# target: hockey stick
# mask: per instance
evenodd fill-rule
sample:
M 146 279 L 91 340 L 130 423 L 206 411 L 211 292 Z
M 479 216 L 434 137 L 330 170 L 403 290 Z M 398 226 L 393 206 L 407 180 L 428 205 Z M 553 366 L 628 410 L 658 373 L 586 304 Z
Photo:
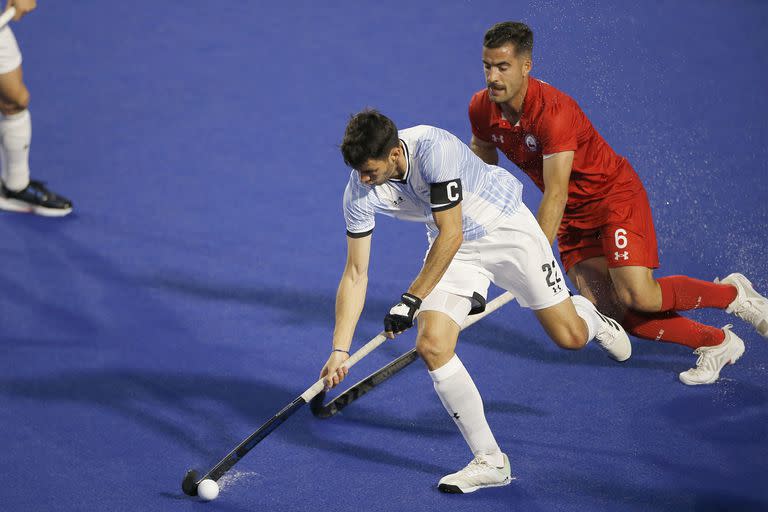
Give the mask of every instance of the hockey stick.
M 16 9 L 12 6 L 0 15 L 0 28 L 2 28 L 10 22 L 12 18 L 16 15 Z
M 350 404 L 418 359 L 415 347 L 355 384 L 325 405 L 323 403 L 326 394 L 324 390 L 315 396 L 310 403 L 311 412 L 317 417 L 323 419 L 331 417 Z M 462 326 L 462 330 L 478 321 L 514 298 L 509 292 L 505 292 L 487 304 L 486 308 L 482 313 L 468 317 Z
M 324 389 L 324 379 L 321 378 L 303 393 L 286 406 L 254 432 L 246 438 L 201 478 L 197 470 L 188 470 L 182 482 L 182 489 L 185 494 L 196 497 L 199 483 L 207 479 L 217 481 L 259 443 L 303 405 L 307 403 Z M 383 331 L 354 353 L 344 364 L 349 369 L 387 339 Z
M 324 391 L 315 396 L 310 403 L 310 408 L 314 416 L 323 419 L 331 417 L 350 404 L 370 391 L 375 387 L 388 379 L 418 359 L 418 355 L 415 348 L 413 348 L 385 366 L 358 382 L 323 406 L 326 393 Z

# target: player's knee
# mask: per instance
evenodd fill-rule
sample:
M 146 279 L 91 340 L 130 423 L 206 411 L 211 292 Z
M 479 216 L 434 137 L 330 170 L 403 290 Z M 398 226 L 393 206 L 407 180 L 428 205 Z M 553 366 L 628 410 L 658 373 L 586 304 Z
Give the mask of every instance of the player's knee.
M 587 341 L 586 336 L 581 332 L 573 330 L 566 330 L 553 337 L 553 341 L 561 348 L 568 350 L 578 350 L 584 347 Z
M 436 362 L 444 360 L 451 350 L 450 346 L 433 333 L 427 330 L 419 333 L 416 342 L 416 348 L 417 352 L 426 363 L 431 366 Z
M 615 287 L 618 298 L 624 307 L 641 311 L 653 310 L 653 305 L 650 299 L 652 296 L 644 286 L 619 284 Z
M 586 327 L 579 317 L 575 317 L 578 322 L 567 323 L 562 325 L 552 333 L 552 340 L 561 348 L 568 350 L 578 350 L 584 347 L 588 341 Z

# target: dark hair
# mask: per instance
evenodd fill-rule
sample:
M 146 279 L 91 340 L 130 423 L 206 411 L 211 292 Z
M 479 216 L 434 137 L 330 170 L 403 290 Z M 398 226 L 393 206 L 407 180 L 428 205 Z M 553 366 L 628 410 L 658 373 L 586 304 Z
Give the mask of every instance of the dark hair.
M 483 45 L 488 48 L 498 48 L 506 44 L 510 44 L 514 45 L 516 55 L 523 53 L 531 54 L 533 47 L 533 33 L 527 25 L 521 22 L 515 22 L 509 21 L 495 24 L 485 33 Z
M 397 146 L 399 142 L 397 126 L 389 118 L 374 109 L 367 109 L 352 116 L 346 128 L 343 140 L 340 147 L 344 161 L 348 166 L 357 169 L 370 159 L 379 160 L 384 158 L 388 155 L 390 150 Z

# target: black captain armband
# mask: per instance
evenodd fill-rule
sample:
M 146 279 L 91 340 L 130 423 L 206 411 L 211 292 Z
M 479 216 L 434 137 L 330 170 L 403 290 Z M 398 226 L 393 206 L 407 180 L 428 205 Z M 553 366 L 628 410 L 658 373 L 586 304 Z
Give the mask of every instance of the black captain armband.
M 432 212 L 437 212 L 449 209 L 459 204 L 462 200 L 462 189 L 461 180 L 458 178 L 447 182 L 434 183 L 430 185 L 430 200 Z

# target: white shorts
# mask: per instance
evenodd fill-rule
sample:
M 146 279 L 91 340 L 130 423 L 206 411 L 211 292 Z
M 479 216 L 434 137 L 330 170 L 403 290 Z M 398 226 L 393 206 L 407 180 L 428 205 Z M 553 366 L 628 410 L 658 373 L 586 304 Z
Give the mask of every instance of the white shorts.
M 16 40 L 10 27 L 7 25 L 0 30 L 0 74 L 4 74 L 12 71 L 18 68 L 22 62 L 22 57 Z
M 471 298 L 476 292 L 485 297 L 491 282 L 512 293 L 522 306 L 535 310 L 539 310 L 558 304 L 570 296 L 562 272 L 549 244 L 536 219 L 523 204 L 520 211 L 484 237 L 463 243 L 443 276 L 433 291 L 423 300 L 420 311 L 430 310 L 443 312 L 461 326 L 471 307 Z

